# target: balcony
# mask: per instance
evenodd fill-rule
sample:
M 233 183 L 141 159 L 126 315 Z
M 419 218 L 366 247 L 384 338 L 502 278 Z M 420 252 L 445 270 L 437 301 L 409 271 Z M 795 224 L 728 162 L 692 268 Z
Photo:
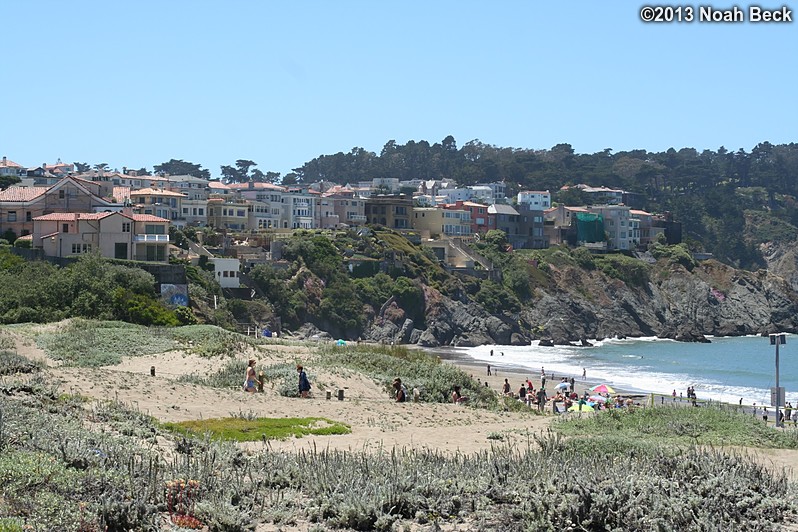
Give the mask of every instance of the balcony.
M 366 222 L 367 218 L 365 215 L 360 215 L 350 214 L 348 215 L 347 216 L 347 220 L 350 221 L 362 222 Z
M 134 242 L 139 243 L 152 243 L 167 244 L 171 241 L 168 234 L 136 234 L 134 237 Z

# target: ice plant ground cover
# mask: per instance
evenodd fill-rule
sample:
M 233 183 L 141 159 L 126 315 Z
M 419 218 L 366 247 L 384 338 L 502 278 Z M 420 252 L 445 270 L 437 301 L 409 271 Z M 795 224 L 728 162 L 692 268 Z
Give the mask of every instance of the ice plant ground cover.
M 785 476 L 774 473 L 749 458 L 706 446 L 696 435 L 743 434 L 753 431 L 748 418 L 730 410 L 663 408 L 556 423 L 552 430 L 573 433 L 566 437 L 557 432 L 530 434 L 526 445 L 514 445 L 497 439 L 493 449 L 465 454 L 432 449 L 378 448 L 351 451 L 312 448 L 298 451 L 275 451 L 266 446 L 254 450 L 220 437 L 182 435 L 166 429 L 158 420 L 118 401 L 98 401 L 79 396 L 59 394 L 38 367 L 30 368 L 12 354 L 2 355 L 20 369 L 0 379 L 0 524 L 7 530 L 162 530 L 165 523 L 207 527 L 211 530 L 249 530 L 258 522 L 315 529 L 391 530 L 395 527 L 418 526 L 480 530 L 491 529 L 680 530 L 741 529 L 776 530 L 796 520 L 795 486 Z M 728 436 L 724 442 L 782 448 L 793 447 L 794 435 L 758 430 L 747 442 Z M 256 422 L 256 417 L 241 415 L 233 418 Z M 392 371 L 375 367 L 372 374 Z

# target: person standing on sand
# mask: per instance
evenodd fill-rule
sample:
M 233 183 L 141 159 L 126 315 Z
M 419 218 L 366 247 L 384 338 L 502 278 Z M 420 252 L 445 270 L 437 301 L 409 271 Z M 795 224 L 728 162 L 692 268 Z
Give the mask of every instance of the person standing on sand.
M 544 388 L 542 386 L 538 391 L 536 395 L 537 395 L 537 399 L 538 411 L 543 411 L 545 404 L 547 400 L 547 395 Z
M 585 380 L 586 380 L 586 368 L 583 367 L 582 375 L 582 379 Z
M 256 377 L 256 373 L 254 368 L 256 363 L 256 359 L 249 359 L 245 373 L 245 377 L 243 387 L 244 391 L 248 392 L 253 393 L 257 391 L 256 384 L 259 385 L 260 381 Z
M 311 388 L 309 381 L 302 365 L 298 365 L 297 369 L 299 376 L 299 381 L 298 385 L 300 397 L 306 399 Z
M 491 367 L 489 363 L 487 366 L 487 376 L 491 376 Z
M 511 395 L 511 387 L 509 383 L 507 378 L 506 377 L 504 383 L 503 387 L 503 391 L 504 395 L 508 396 Z

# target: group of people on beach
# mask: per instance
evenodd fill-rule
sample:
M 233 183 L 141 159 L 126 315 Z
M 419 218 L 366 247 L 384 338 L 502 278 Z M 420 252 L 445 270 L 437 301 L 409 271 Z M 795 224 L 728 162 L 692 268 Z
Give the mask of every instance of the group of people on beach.
M 245 372 L 245 377 L 243 385 L 243 390 L 249 393 L 263 392 L 263 371 L 258 376 L 255 371 L 256 359 L 249 359 L 247 365 Z M 308 398 L 311 389 L 311 385 L 302 365 L 297 365 L 296 367 L 298 374 L 298 393 L 300 398 Z

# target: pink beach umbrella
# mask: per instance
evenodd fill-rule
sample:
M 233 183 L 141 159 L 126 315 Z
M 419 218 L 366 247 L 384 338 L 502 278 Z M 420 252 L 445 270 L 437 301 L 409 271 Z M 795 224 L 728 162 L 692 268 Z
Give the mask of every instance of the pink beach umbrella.
M 591 388 L 590 389 L 590 390 L 597 394 L 607 393 L 611 394 L 615 393 L 615 390 L 610 386 L 606 384 L 600 384 Z
M 598 402 L 606 402 L 607 399 L 605 397 L 597 395 L 595 395 L 589 397 L 589 401 Z

